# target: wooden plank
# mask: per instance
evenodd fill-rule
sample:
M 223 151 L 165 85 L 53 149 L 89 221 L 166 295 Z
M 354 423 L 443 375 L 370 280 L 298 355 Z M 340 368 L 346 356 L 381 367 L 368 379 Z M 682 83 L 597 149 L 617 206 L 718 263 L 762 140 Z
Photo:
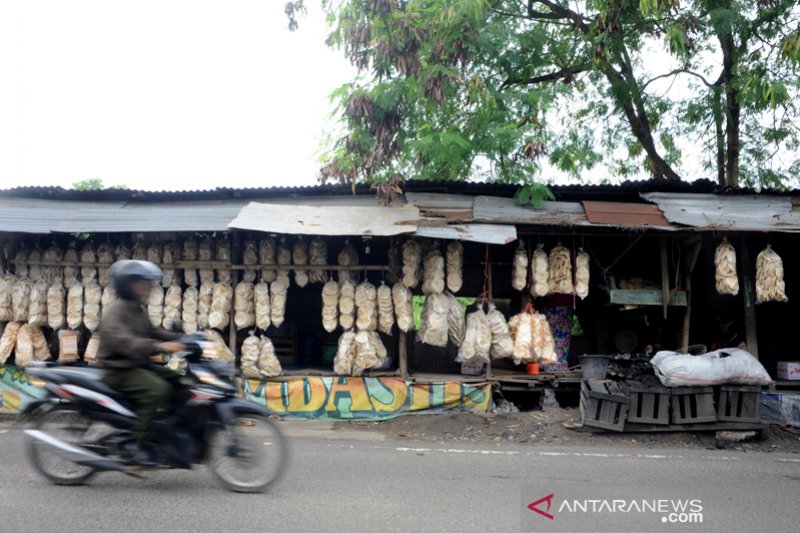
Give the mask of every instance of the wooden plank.
M 693 243 L 693 248 L 687 271 L 686 280 L 686 297 L 687 303 L 684 317 L 682 333 L 681 353 L 687 353 L 690 339 L 691 318 L 692 310 L 692 281 L 693 275 L 700 252 L 702 248 L 702 241 L 697 241 Z
M 662 302 L 663 314 L 665 321 L 668 317 L 668 309 L 671 300 L 670 291 L 669 270 L 668 259 L 667 242 L 665 237 L 660 237 L 661 279 Z
M 754 291 L 754 282 L 755 278 L 752 263 L 746 238 L 742 237 L 740 240 L 740 252 L 742 261 L 743 285 L 743 294 L 745 318 L 745 329 L 746 335 L 747 351 L 752 354 L 757 358 L 759 357 L 757 329 L 755 308 Z
M 768 428 L 768 424 L 764 423 L 748 423 L 726 422 L 705 423 L 691 424 L 673 424 L 667 425 L 641 424 L 626 422 L 623 432 L 638 433 L 654 432 L 652 433 L 669 432 L 723 431 L 733 431 L 764 430 Z M 583 431 L 592 431 L 590 427 Z
M 398 338 L 398 345 L 399 373 L 404 379 L 408 377 L 408 369 L 407 365 L 408 359 L 408 350 L 407 333 L 399 330 Z
M 413 206 L 393 207 L 371 206 L 356 206 L 345 208 L 330 206 L 312 206 L 258 203 L 251 202 L 241 210 L 236 218 L 228 224 L 228 228 L 295 235 L 315 235 L 348 236 L 355 235 L 390 236 L 416 232 L 419 216 L 419 208 Z
M 438 239 L 460 240 L 465 241 L 491 244 L 502 245 L 514 242 L 517 238 L 516 226 L 511 225 L 489 224 L 462 224 L 438 226 L 424 226 L 422 221 L 415 234 L 417 236 Z
M 610 299 L 610 303 L 621 305 L 644 305 L 659 306 L 663 304 L 663 296 L 661 290 L 652 289 L 634 290 L 612 289 L 609 291 Z M 687 296 L 685 291 L 677 291 L 671 291 L 669 301 L 671 306 L 686 306 L 687 300 Z

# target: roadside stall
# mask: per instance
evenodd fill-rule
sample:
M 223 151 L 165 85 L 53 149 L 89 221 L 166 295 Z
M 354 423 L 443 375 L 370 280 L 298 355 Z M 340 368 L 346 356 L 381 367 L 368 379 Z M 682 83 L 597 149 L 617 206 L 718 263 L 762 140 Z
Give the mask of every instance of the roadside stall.
M 380 206 L 366 187 L 352 191 L 336 187 L 182 192 L 18 190 L 0 192 L 0 237 L 3 276 L 0 280 L 0 381 L 4 389 L 3 410 L 14 411 L 38 392 L 28 382 L 23 368 L 33 360 L 55 360 L 62 364 L 95 364 L 102 311 L 114 298 L 108 279 L 109 265 L 122 258 L 146 259 L 160 265 L 165 275 L 146 303 L 151 323 L 168 327 L 178 321 L 185 332 L 203 331 L 215 345 L 208 355 L 229 362 L 237 377 L 239 394 L 290 417 L 390 417 L 407 412 L 434 412 L 451 408 L 490 409 L 493 383 L 506 394 L 524 394 L 548 388 L 579 391 L 584 367 L 600 359 L 612 378 L 636 379 L 659 350 L 687 351 L 693 344 L 731 343 L 735 337 L 709 338 L 707 323 L 713 305 L 741 317 L 741 337 L 756 355 L 755 293 L 746 291 L 757 277 L 748 248 L 761 251 L 766 243 L 783 257 L 783 273 L 795 262 L 786 230 L 716 225 L 700 227 L 673 214 L 665 197 L 616 188 L 555 190 L 559 199 L 536 211 L 516 204 L 513 186 L 413 182 L 388 206 Z M 781 300 L 775 258 L 760 283 L 766 299 Z M 770 339 L 770 356 L 787 353 Z M 761 241 L 774 230 L 779 236 Z

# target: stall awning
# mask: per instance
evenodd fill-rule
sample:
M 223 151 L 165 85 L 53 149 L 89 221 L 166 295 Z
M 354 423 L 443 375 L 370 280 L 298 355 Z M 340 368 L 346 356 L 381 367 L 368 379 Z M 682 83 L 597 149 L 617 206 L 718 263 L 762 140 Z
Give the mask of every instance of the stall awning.
M 60 201 L 18 198 L 0 198 L 0 231 L 7 232 L 40 234 L 55 233 L 103 233 L 150 232 L 226 231 L 228 225 L 245 205 L 247 201 L 156 202 L 148 203 Z
M 241 210 L 236 218 L 228 224 L 228 228 L 286 234 L 341 236 L 390 236 L 416 232 L 418 227 L 419 210 L 412 206 L 394 207 L 372 206 L 323 206 L 293 205 L 251 202 Z
M 757 195 L 729 196 L 703 194 L 643 193 L 643 198 L 656 204 L 670 222 L 699 230 L 710 231 L 800 232 L 800 214 L 793 212 L 792 198 L 787 196 L 761 196 Z
M 517 239 L 516 227 L 512 225 L 480 224 L 455 224 L 443 226 L 426 226 L 420 225 L 415 234 L 417 236 L 438 239 L 458 240 L 490 244 L 502 245 L 510 243 Z

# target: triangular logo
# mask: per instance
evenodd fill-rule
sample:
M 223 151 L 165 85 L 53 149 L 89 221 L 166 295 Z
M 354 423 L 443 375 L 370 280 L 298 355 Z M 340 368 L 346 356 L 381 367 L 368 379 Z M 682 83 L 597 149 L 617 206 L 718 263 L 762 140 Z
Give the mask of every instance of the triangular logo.
M 551 494 L 534 502 L 528 505 L 528 509 L 537 513 L 551 520 L 554 520 L 554 516 L 549 513 L 552 503 L 552 499 L 554 498 L 554 494 Z M 538 506 L 547 501 L 547 507 L 545 511 L 538 508 Z

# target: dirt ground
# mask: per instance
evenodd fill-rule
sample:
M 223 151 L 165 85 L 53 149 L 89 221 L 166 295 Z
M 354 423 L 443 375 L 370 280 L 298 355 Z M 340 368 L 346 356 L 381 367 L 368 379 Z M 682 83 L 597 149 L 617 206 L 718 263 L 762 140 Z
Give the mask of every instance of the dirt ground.
M 719 439 L 714 432 L 680 433 L 632 433 L 594 432 L 580 428 L 580 414 L 579 409 L 560 409 L 507 413 L 471 413 L 465 412 L 430 415 L 409 415 L 386 421 L 351 421 L 338 423 L 336 427 L 351 430 L 377 431 L 396 439 L 410 439 L 439 442 L 483 442 L 509 444 L 567 446 L 610 446 L 619 445 L 650 448 L 732 449 L 746 451 L 800 453 L 800 430 L 773 426 L 745 442 L 734 443 Z

